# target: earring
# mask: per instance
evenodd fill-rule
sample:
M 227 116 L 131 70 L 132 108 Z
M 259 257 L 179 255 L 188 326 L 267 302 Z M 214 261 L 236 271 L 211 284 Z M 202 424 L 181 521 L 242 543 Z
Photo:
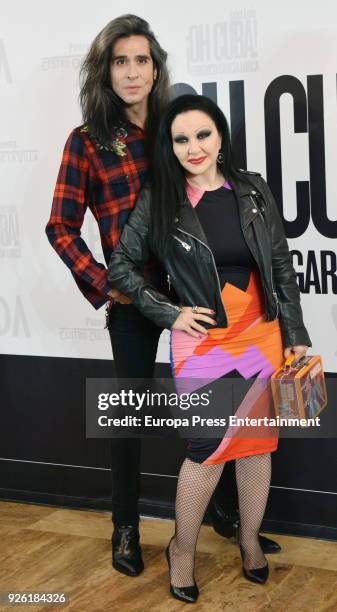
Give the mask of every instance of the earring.
M 217 162 L 218 164 L 222 164 L 224 160 L 224 156 L 222 152 L 220 150 L 217 157 Z

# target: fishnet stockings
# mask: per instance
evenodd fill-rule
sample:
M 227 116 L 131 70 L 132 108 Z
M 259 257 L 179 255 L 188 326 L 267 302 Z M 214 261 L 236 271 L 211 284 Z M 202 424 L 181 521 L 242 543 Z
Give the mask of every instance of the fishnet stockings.
M 177 488 L 176 501 L 176 529 L 174 538 L 172 538 L 169 549 L 171 568 L 170 580 L 173 585 L 179 587 L 191 586 L 194 582 L 194 559 L 197 540 L 202 521 L 211 496 L 217 484 L 225 464 L 215 465 L 204 465 L 185 459 L 180 470 Z
M 236 475 L 239 498 L 240 526 L 240 541 L 244 557 L 243 564 L 246 569 L 256 569 L 266 565 L 266 559 L 260 547 L 258 535 L 265 511 L 270 486 L 271 474 L 271 456 L 269 452 L 265 454 L 255 455 L 241 458 L 236 460 Z
M 197 540 L 204 515 L 210 499 L 220 478 L 224 464 L 214 465 L 204 465 L 185 459 L 180 470 L 177 489 L 176 502 L 176 532 L 169 545 L 169 553 L 171 570 L 170 575 L 171 583 L 177 587 L 184 587 L 194 585 L 194 559 Z M 269 491 L 271 470 L 271 461 L 270 454 L 263 454 L 246 457 L 236 460 L 236 474 L 239 498 L 240 520 L 240 539 L 244 557 L 244 566 L 248 569 L 261 567 L 267 563 L 258 542 L 258 535 L 265 509 Z

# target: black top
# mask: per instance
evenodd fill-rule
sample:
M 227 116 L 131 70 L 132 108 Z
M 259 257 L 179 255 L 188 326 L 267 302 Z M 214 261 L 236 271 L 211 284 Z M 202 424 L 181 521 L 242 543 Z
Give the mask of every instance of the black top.
M 227 281 L 243 290 L 247 289 L 251 270 L 256 269 L 256 263 L 245 241 L 241 227 L 237 201 L 233 191 L 224 187 L 211 191 L 205 191 L 195 209 L 206 236 L 209 246 L 213 253 L 220 281 L 222 288 Z

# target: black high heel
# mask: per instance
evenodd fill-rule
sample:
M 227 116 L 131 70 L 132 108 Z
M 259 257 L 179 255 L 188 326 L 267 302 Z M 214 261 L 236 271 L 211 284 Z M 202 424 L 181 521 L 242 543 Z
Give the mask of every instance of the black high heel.
M 171 584 L 171 567 L 169 550 L 170 544 L 173 538 L 172 537 L 165 551 L 166 558 L 168 563 L 170 579 L 170 591 L 173 597 L 181 601 L 188 603 L 194 603 L 198 600 L 199 592 L 197 585 L 194 581 L 194 585 L 185 587 L 177 587 Z
M 269 571 L 268 560 L 265 566 L 260 568 L 252 569 L 246 569 L 243 564 L 244 564 L 244 555 L 243 550 L 241 544 L 239 544 L 242 562 L 242 570 L 244 575 L 246 579 L 252 582 L 263 584 L 267 581 L 269 575 Z

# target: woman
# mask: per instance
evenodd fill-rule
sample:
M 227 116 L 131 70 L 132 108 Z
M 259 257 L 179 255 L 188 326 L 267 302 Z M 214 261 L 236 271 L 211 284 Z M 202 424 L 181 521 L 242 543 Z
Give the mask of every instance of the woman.
M 144 188 L 123 232 L 120 242 L 110 261 L 108 278 L 112 286 L 129 297 L 138 308 L 158 325 L 171 329 L 171 360 L 178 391 L 186 390 L 186 380 L 190 391 L 200 385 L 200 378 L 216 380 L 228 374 L 240 374 L 245 380 L 254 376 L 250 389 L 236 408 L 237 416 L 262 416 L 270 414 L 270 399 L 266 380 L 292 351 L 300 358 L 311 344 L 302 319 L 299 291 L 281 220 L 270 190 L 259 174 L 236 170 L 232 162 L 228 125 L 220 109 L 207 97 L 186 95 L 173 100 L 162 118 L 155 149 L 152 186 Z M 172 594 L 183 601 L 196 602 L 199 591 L 194 579 L 194 557 L 197 538 L 206 508 L 227 460 L 235 459 L 240 513 L 240 546 L 245 578 L 263 584 L 268 576 L 268 565 L 259 544 L 258 533 L 263 518 L 270 486 L 271 452 L 277 449 L 277 435 L 251 438 L 242 428 L 228 428 L 223 440 L 193 439 L 188 441 L 187 455 L 179 474 L 176 504 L 176 531 L 167 549 Z M 166 267 L 168 284 L 172 285 L 181 302 L 181 307 L 154 288 L 140 271 L 152 252 Z

